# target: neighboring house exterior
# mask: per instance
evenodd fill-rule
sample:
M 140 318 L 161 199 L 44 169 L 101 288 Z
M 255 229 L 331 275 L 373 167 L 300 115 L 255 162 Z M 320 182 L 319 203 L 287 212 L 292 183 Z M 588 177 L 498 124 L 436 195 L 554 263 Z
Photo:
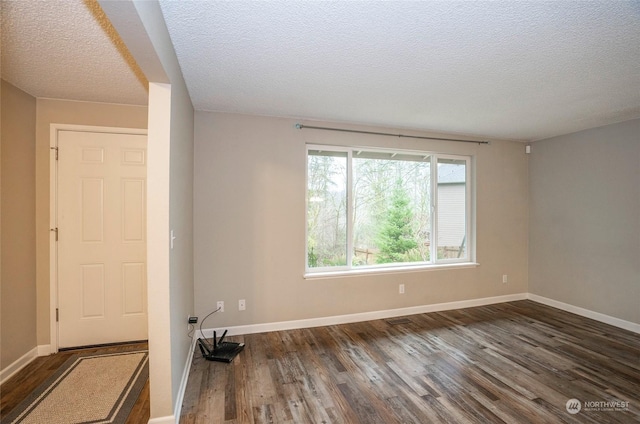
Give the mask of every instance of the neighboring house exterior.
M 466 232 L 465 219 L 466 179 L 466 167 L 455 164 L 450 164 L 440 163 L 438 166 L 438 199 L 437 203 L 438 211 L 438 230 L 437 234 L 438 240 L 438 245 L 444 248 L 446 252 L 445 257 L 457 257 L 460 248 L 466 241 L 465 236 Z

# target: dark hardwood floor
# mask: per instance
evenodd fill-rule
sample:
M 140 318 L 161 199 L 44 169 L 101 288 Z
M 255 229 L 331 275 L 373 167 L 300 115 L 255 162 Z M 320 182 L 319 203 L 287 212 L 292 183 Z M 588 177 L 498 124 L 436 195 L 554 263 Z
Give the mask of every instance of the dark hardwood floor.
M 147 343 L 136 343 L 101 347 L 62 351 L 53 355 L 38 357 L 10 379 L 0 386 L 0 417 L 5 416 L 43 382 L 50 376 L 75 353 L 105 353 L 118 352 L 135 347 L 142 349 L 148 349 Z M 136 424 L 147 423 L 150 416 L 149 393 L 149 386 L 147 381 L 125 424 Z
M 454 423 L 640 423 L 640 335 L 529 301 L 519 301 L 489 306 L 408 316 L 404 318 L 239 336 L 229 339 L 247 343 L 244 351 L 230 364 L 205 361 L 196 351 L 182 407 L 181 423 Z M 571 398 L 580 401 L 581 410 L 575 414 L 568 413 L 567 403 Z
M 230 364 L 205 361 L 195 353 L 183 404 L 180 423 L 439 423 L 640 423 L 640 335 L 529 301 L 521 301 L 496 305 L 359 323 L 231 337 L 232 341 L 245 341 L 245 350 Z M 63 364 L 74 351 L 67 351 L 35 360 L 0 387 L 0 417 L 7 413 Z M 147 383 L 128 420 L 128 424 L 148 423 L 149 415 L 149 387 Z M 567 401 L 575 398 L 581 402 L 581 410 L 574 415 L 567 412 Z M 116 351 L 120 347 L 112 346 L 89 351 Z

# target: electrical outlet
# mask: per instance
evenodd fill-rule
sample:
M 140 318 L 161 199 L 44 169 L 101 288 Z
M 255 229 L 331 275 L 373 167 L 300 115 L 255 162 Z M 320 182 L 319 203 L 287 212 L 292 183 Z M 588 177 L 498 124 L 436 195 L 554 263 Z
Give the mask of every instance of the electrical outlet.
M 239 311 L 242 311 L 246 309 L 246 303 L 245 299 L 240 299 L 238 305 Z
M 405 292 L 405 285 L 403 284 L 399 284 L 399 294 L 404 294 Z
M 224 312 L 224 301 L 218 301 L 217 304 L 217 308 L 218 312 Z
M 189 316 L 188 319 L 188 323 L 191 324 L 197 324 L 198 322 L 198 317 L 193 316 Z
M 502 277 L 502 281 L 505 285 L 508 281 L 508 277 L 505 273 Z

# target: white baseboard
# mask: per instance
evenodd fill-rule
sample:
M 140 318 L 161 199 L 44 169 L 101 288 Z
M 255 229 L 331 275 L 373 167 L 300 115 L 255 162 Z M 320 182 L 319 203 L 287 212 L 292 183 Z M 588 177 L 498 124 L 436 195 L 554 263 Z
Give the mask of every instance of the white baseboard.
M 185 393 L 191 366 L 193 360 L 193 356 L 196 342 L 196 338 L 192 337 L 185 365 L 176 400 L 174 411 L 174 416 L 178 420 L 181 415 L 181 411 Z
M 52 346 L 50 345 L 40 345 L 38 346 L 37 347 L 37 355 L 40 356 L 47 356 L 53 354 L 51 353 L 56 353 L 52 350 Z
M 228 336 L 250 334 L 274 331 L 279 331 L 358 322 L 417 314 L 475 307 L 521 300 L 530 300 L 602 322 L 611 325 L 640 334 L 640 324 L 634 323 L 582 308 L 529 293 L 519 293 L 515 294 L 435 304 L 395 309 L 308 319 L 258 324 L 236 326 L 227 328 Z M 198 337 L 194 336 L 182 379 L 177 402 L 175 416 L 179 418 L 183 399 L 196 342 Z M 214 330 L 220 332 L 223 328 L 211 328 L 202 330 L 204 337 L 211 338 Z M 163 424 L 174 423 L 167 418 L 150 420 L 148 424 Z
M 249 334 L 297 329 L 351 323 L 409 315 L 473 307 L 527 299 L 527 293 L 519 293 L 517 294 L 507 295 L 483 298 L 403 308 L 335 316 L 269 323 L 244 325 L 226 328 L 228 336 Z M 218 332 L 223 328 L 211 328 L 202 330 L 206 338 L 212 338 L 214 330 Z
M 2 384 L 14 375 L 39 356 L 38 353 L 38 347 L 35 347 L 29 351 L 12 363 L 0 371 L 0 384 Z
M 583 308 L 534 294 L 528 293 L 528 299 L 542 304 L 566 311 L 620 328 L 640 334 L 640 324 L 635 323 Z
M 177 424 L 178 422 L 175 417 L 175 416 L 171 415 L 173 416 L 167 416 L 149 419 L 148 424 Z

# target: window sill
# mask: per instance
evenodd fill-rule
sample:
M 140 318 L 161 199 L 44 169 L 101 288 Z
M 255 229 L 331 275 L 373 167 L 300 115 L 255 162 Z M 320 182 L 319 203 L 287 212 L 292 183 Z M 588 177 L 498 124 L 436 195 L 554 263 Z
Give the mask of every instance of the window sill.
M 462 263 L 432 264 L 426 265 L 404 266 L 381 268 L 368 268 L 334 271 L 309 272 L 304 274 L 304 279 L 310 280 L 315 279 L 322 279 L 368 275 L 415 272 L 432 271 L 456 269 L 474 268 L 480 265 L 479 263 L 471 262 L 464 262 Z

